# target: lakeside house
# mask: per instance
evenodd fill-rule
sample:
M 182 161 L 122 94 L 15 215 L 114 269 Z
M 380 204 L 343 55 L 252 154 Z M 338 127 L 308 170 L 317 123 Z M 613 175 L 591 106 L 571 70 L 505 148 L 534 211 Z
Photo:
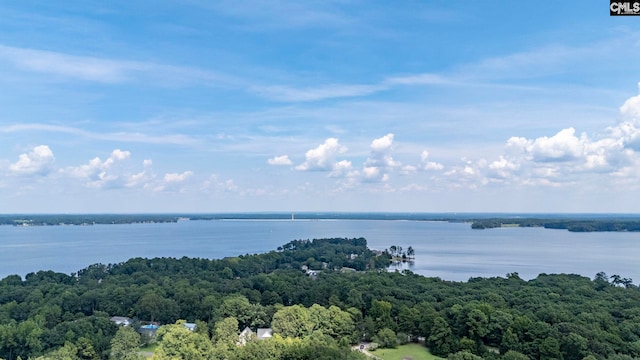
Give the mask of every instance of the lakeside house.
M 245 327 L 239 335 L 239 339 L 237 343 L 239 345 L 246 345 L 247 342 L 254 338 L 259 340 L 263 340 L 268 339 L 273 337 L 273 330 L 270 328 L 258 328 L 255 334 L 249 327 Z
M 258 340 L 262 340 L 267 339 L 273 337 L 273 330 L 270 328 L 258 328 L 257 331 L 257 336 Z
M 129 326 L 131 325 L 133 320 L 131 318 L 127 317 L 118 316 L 114 316 L 110 318 L 111 323 L 112 322 L 116 324 L 114 325 L 123 326 Z

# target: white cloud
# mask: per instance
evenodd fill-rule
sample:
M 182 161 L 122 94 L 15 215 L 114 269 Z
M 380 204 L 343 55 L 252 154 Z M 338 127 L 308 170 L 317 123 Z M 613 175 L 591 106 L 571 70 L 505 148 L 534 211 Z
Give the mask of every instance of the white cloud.
M 429 152 L 425 149 L 421 154 L 421 167 L 423 170 L 432 171 L 439 171 L 444 169 L 444 165 L 441 165 L 443 164 L 437 162 L 429 161 Z
M 40 145 L 33 148 L 33 150 L 28 153 L 24 153 L 20 155 L 18 160 L 16 163 L 10 164 L 9 169 L 12 173 L 22 175 L 45 175 L 51 171 L 55 158 L 53 153 L 49 147 L 45 145 Z
M 374 139 L 371 144 L 371 150 L 375 152 L 384 152 L 391 149 L 392 143 L 393 145 L 394 134 L 390 133 L 380 138 Z
M 333 84 L 331 85 L 326 85 L 313 88 L 298 88 L 287 86 L 255 86 L 250 88 L 251 91 L 268 99 L 285 102 L 302 102 L 317 101 L 326 99 L 364 96 L 372 94 L 385 88 L 384 87 L 375 85 L 357 85 Z
M 114 166 L 118 163 L 130 158 L 131 154 L 129 151 L 123 151 L 119 149 L 114 149 L 107 160 L 102 160 L 98 157 L 90 160 L 87 164 L 75 167 L 68 167 L 60 172 L 85 180 L 87 186 L 99 188 L 112 186 L 123 185 L 127 183 L 126 179 L 121 174 L 112 171 Z
M 186 171 L 182 173 L 169 173 L 165 174 L 164 179 L 165 183 L 180 183 L 185 181 L 194 175 L 192 171 Z
M 330 174 L 329 176 L 334 177 L 342 177 L 344 176 L 353 175 L 352 168 L 352 164 L 350 161 L 346 160 L 341 160 L 343 161 L 336 162 L 333 167 L 333 169 Z
M 533 139 L 521 137 L 511 137 L 506 144 L 505 153 L 487 167 L 486 176 L 495 179 L 517 181 L 522 184 L 537 186 L 564 186 L 582 182 L 593 176 L 610 176 L 601 180 L 607 182 L 623 173 L 634 177 L 634 181 L 640 180 L 636 176 L 636 172 L 629 170 L 632 166 L 640 161 L 640 128 L 637 124 L 640 107 L 640 96 L 634 96 L 626 101 L 620 109 L 621 122 L 615 126 L 610 127 L 593 139 L 584 133 L 578 137 L 574 128 L 564 128 L 551 137 L 544 136 Z
M 391 155 L 391 153 L 393 150 L 393 146 L 394 134 L 390 133 L 384 136 L 373 140 L 370 145 L 371 151 L 370 157 L 367 160 L 365 166 L 374 166 L 381 167 L 385 169 L 390 169 L 401 166 L 401 163 L 395 161 Z
M 158 182 L 153 190 L 157 192 L 167 191 L 178 192 L 182 192 L 187 189 L 183 186 L 193 177 L 194 173 L 191 171 L 185 171 L 181 173 L 166 173 L 162 179 L 162 180 Z
M 281 156 L 277 156 L 267 160 L 268 164 L 273 165 L 279 166 L 288 165 L 292 165 L 292 161 L 289 159 L 288 155 L 283 155 Z
M 127 179 L 125 186 L 130 187 L 138 187 L 140 186 L 144 188 L 148 188 L 152 185 L 149 184 L 156 178 L 152 171 L 152 165 L 153 163 L 151 159 L 145 159 L 143 162 L 143 171 L 132 175 Z
M 576 159 L 582 155 L 583 149 L 583 142 L 575 136 L 575 130 L 572 128 L 562 130 L 552 137 L 542 137 L 535 140 L 527 150 L 531 153 L 534 159 L 538 161 L 560 161 Z
M 403 166 L 400 162 L 395 161 L 391 154 L 393 150 L 394 133 L 388 133 L 387 135 L 374 139 L 370 145 L 370 155 L 364 165 L 363 171 L 364 181 L 370 182 L 381 181 L 387 181 L 389 178 L 389 172 L 394 170 L 394 169 Z
M 365 180 L 373 181 L 376 180 L 381 180 L 381 175 L 382 175 L 379 167 L 369 166 L 370 167 L 365 166 L 363 169 L 363 175 Z
M 497 160 L 493 162 L 489 165 L 489 176 L 491 177 L 505 179 L 510 177 L 513 172 L 519 169 L 519 164 L 513 162 L 509 160 L 502 155 Z
M 451 84 L 450 80 L 440 75 L 436 74 L 422 73 L 424 74 L 407 75 L 409 76 L 391 77 L 386 79 L 384 83 L 391 85 L 434 85 Z
M 640 122 L 640 95 L 637 95 L 626 100 L 624 104 L 620 108 L 620 112 L 623 118 L 623 119 L 630 120 L 637 122 Z M 640 83 L 638 83 L 638 87 L 640 88 Z
M 39 132 L 37 131 L 69 134 L 91 139 L 110 141 L 116 142 L 158 144 L 193 145 L 199 141 L 194 137 L 180 134 L 158 135 L 154 135 L 138 133 L 126 132 L 109 133 L 103 132 L 93 132 L 84 130 L 77 128 L 65 126 L 36 123 L 17 124 L 6 126 L 0 126 L 0 133 L 29 132 L 27 131 Z
M 296 167 L 297 170 L 306 171 L 328 171 L 333 170 L 336 164 L 336 156 L 347 151 L 347 148 L 339 144 L 338 138 L 327 138 L 325 142 L 314 149 L 308 150 L 305 155 L 306 161 Z
M 235 192 L 239 190 L 239 188 L 232 179 L 220 180 L 218 179 L 218 175 L 213 174 L 209 178 L 203 185 L 203 189 L 209 190 L 213 190 L 215 191 L 220 190 L 228 192 Z
M 122 83 L 132 81 L 150 81 L 167 86 L 182 86 L 196 84 L 227 86 L 231 84 L 238 86 L 242 81 L 228 76 L 198 69 L 136 61 L 132 61 L 81 56 L 43 50 L 13 47 L 0 45 L 0 60 L 8 61 L 18 68 L 29 71 L 48 74 L 64 78 L 112 84 Z

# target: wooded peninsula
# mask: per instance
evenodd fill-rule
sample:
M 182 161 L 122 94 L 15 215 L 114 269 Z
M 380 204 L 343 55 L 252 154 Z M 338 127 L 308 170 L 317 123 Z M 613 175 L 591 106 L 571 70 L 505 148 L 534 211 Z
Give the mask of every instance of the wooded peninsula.
M 24 276 L 12 275 L 0 280 L 0 359 L 139 359 L 145 355 L 160 359 L 365 359 L 376 355 L 375 347 L 392 348 L 412 341 L 425 352 L 450 359 L 566 359 L 633 359 L 640 356 L 640 290 L 631 280 L 619 275 L 596 274 L 593 279 L 571 274 L 542 274 L 527 282 L 514 273 L 494 278 L 472 278 L 465 282 L 453 282 L 421 276 L 408 271 L 388 272 L 387 267 L 393 257 L 391 252 L 369 250 L 365 239 L 335 239 L 295 240 L 265 254 L 249 254 L 215 260 L 196 258 L 135 258 L 119 264 L 95 264 L 70 275 L 41 270 Z M 369 351 L 367 355 L 359 350 L 361 345 Z

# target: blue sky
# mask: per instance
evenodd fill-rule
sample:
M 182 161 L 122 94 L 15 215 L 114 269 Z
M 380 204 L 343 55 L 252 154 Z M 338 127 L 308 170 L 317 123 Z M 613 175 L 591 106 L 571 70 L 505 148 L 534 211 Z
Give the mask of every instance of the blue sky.
M 640 17 L 609 17 L 608 4 L 601 1 L 568 2 L 440 1 L 158 1 L 149 2 L 17 1 L 0 3 L 0 162 L 0 213 L 299 211 L 546 212 L 640 212 L 640 94 Z

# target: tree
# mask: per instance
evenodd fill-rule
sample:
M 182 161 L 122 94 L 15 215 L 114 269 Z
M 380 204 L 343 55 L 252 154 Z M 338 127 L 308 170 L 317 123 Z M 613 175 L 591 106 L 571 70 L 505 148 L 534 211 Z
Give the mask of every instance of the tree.
M 442 356 L 450 353 L 456 349 L 455 340 L 453 336 L 451 328 L 444 318 L 438 317 L 434 319 L 434 323 L 427 341 L 428 346 L 433 354 Z
M 141 339 L 139 334 L 132 328 L 127 326 L 120 327 L 111 341 L 111 353 L 110 358 L 116 360 L 135 360 L 144 359 L 144 357 L 138 353 L 140 348 Z
M 261 326 L 265 324 L 266 313 L 261 305 L 257 304 L 251 304 L 245 295 L 234 295 L 224 299 L 222 304 L 218 311 L 218 316 L 214 317 L 217 319 L 229 317 L 233 317 L 237 319 L 240 328 L 249 327 Z
M 386 301 L 380 301 L 373 299 L 371 305 L 369 315 L 373 320 L 377 330 L 385 328 L 393 328 L 393 320 L 391 316 L 392 304 Z
M 516 351 L 510 350 L 506 352 L 502 358 L 504 360 L 529 360 L 531 359 L 527 356 L 523 354 Z
M 564 355 L 566 360 L 580 360 L 587 355 L 586 351 L 588 347 L 588 340 L 578 334 L 572 332 L 567 336 L 561 339 L 560 348 Z
M 209 360 L 213 359 L 214 348 L 210 340 L 206 337 L 191 331 L 184 326 L 184 321 L 181 320 L 172 325 L 161 326 L 157 333 L 158 339 L 158 346 L 154 355 L 154 359 L 163 360 L 177 359 L 188 360 Z
M 353 334 L 355 333 L 355 326 L 352 315 L 349 312 L 343 311 L 339 308 L 335 306 L 330 306 L 328 310 L 328 323 L 329 327 L 327 330 L 327 334 L 335 338 L 349 337 L 353 338 Z
M 562 359 L 562 355 L 560 351 L 560 345 L 557 339 L 552 337 L 546 337 L 542 342 L 539 347 L 540 357 L 541 360 Z
M 501 341 L 499 349 L 501 353 L 506 353 L 510 351 L 516 351 L 521 349 L 521 345 L 517 335 L 513 332 L 511 328 L 507 328 L 502 337 L 502 341 Z
M 312 328 L 311 320 L 307 309 L 300 305 L 292 305 L 294 306 L 285 307 L 279 310 L 274 314 L 271 326 L 274 332 L 279 334 L 283 337 L 289 337 L 293 338 L 305 336 L 309 334 Z
M 488 325 L 489 321 L 485 313 L 478 309 L 473 309 L 468 313 L 467 317 L 466 324 L 470 338 L 476 341 L 478 341 L 489 333 Z
M 18 324 L 15 334 L 16 352 L 15 350 L 14 355 L 26 358 L 33 354 L 38 354 L 43 350 L 44 346 L 41 339 L 43 330 L 34 320 L 27 320 Z
M 56 350 L 50 352 L 43 356 L 39 356 L 34 360 L 80 360 L 77 354 L 78 352 L 78 348 L 70 342 L 66 342 L 64 346 Z
M 415 254 L 415 252 L 411 245 L 407 249 L 407 250 L 406 254 L 409 259 L 413 259 Z
M 215 325 L 213 337 L 214 342 L 217 346 L 223 344 L 225 344 L 230 347 L 234 345 L 238 340 L 238 321 L 233 317 L 228 317 L 216 323 Z
M 167 322 L 174 321 L 176 316 L 178 315 L 178 306 L 175 300 L 162 297 L 154 292 L 146 292 L 134 306 L 138 316 L 142 319 L 153 321 Z
M 483 360 L 483 358 L 467 351 L 461 351 L 454 354 L 449 355 L 447 359 L 450 360 Z
M 388 328 L 384 328 L 377 332 L 377 333 L 374 337 L 374 341 L 378 343 L 381 348 L 395 348 L 398 344 L 398 340 L 395 332 Z
M 420 317 L 420 311 L 415 307 L 410 308 L 405 305 L 402 305 L 399 310 L 398 315 L 398 331 L 414 336 L 418 335 L 418 328 Z

